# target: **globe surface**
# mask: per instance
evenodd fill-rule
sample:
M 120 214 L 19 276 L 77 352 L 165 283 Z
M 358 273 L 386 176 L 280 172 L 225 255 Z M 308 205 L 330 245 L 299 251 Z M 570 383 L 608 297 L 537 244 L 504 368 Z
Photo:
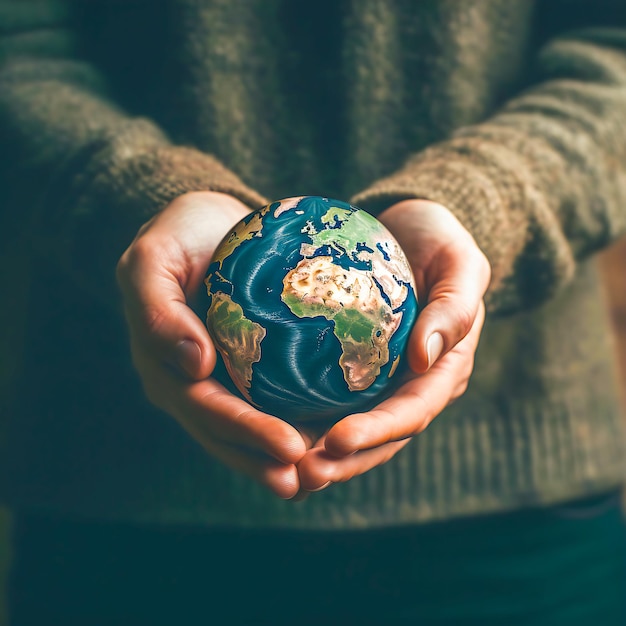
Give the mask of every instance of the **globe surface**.
M 397 385 L 407 340 L 418 311 L 414 279 L 406 257 L 389 231 L 372 214 L 341 201 L 313 196 L 277 201 L 246 216 L 220 244 L 208 269 L 205 281 L 210 302 L 205 322 L 228 373 L 242 396 L 257 408 L 291 422 L 338 419 L 352 412 L 370 409 Z

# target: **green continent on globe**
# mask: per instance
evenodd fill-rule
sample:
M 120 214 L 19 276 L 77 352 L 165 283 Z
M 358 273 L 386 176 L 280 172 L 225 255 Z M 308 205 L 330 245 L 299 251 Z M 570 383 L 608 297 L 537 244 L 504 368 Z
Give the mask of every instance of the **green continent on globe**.
M 303 257 L 310 258 L 316 255 L 321 247 L 328 246 L 340 256 L 345 254 L 350 260 L 364 262 L 369 265 L 370 274 L 376 277 L 380 292 L 384 293 L 392 310 L 397 310 L 405 301 L 409 294 L 409 287 L 413 282 L 413 275 L 405 255 L 397 242 L 376 218 L 364 211 L 355 211 L 332 206 L 321 218 L 326 227 L 318 232 L 310 223 L 301 231 L 308 235 L 311 241 L 302 245 L 300 252 Z M 362 245 L 364 241 L 377 242 L 376 248 L 372 249 Z
M 207 325 L 211 332 L 212 338 L 221 354 L 228 372 L 233 381 L 248 401 L 252 401 L 248 391 L 251 386 L 253 372 L 252 368 L 253 364 L 259 362 L 261 358 L 261 343 L 266 334 L 266 330 L 259 324 L 245 317 L 242 307 L 233 301 L 229 295 L 222 292 L 212 293 L 212 301 L 207 313 Z
M 389 360 L 389 341 L 402 322 L 402 312 L 395 312 L 408 297 L 412 276 L 410 267 L 398 244 L 374 217 L 363 211 L 355 211 L 351 208 L 332 207 L 320 218 L 324 228 L 318 231 L 311 221 L 300 231 L 309 237 L 310 243 L 302 244 L 300 252 L 303 258 L 283 279 L 282 299 L 294 315 L 302 318 L 321 316 L 333 321 L 335 335 L 341 344 L 342 352 L 339 362 L 346 382 L 350 391 L 360 391 L 368 388 L 376 379 L 382 368 Z M 335 259 L 344 255 L 351 261 L 362 264 L 369 269 L 343 268 Z M 334 256 L 319 254 L 322 248 L 331 249 Z M 374 248 L 365 246 L 364 241 L 377 242 Z M 397 366 L 398 356 L 392 365 L 392 373 Z
M 389 361 L 388 341 L 401 323 L 402 313 L 394 313 L 382 296 L 375 282 L 368 272 L 352 268 L 346 269 L 334 263 L 332 256 L 318 256 L 304 259 L 284 277 L 281 298 L 295 316 L 302 318 L 322 316 L 334 322 L 334 334 L 341 344 L 342 352 L 339 363 L 350 391 L 360 391 L 368 388 L 380 373 L 381 367 Z

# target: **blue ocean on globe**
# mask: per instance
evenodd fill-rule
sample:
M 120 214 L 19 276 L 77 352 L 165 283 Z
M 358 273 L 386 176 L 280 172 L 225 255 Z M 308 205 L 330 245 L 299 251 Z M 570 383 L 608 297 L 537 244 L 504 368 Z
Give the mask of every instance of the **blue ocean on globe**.
M 389 231 L 371 214 L 347 203 L 323 197 L 307 196 L 277 201 L 246 216 L 220 244 L 207 271 L 205 282 L 210 302 L 207 313 L 207 326 L 230 380 L 217 367 L 215 375 L 225 383 L 232 382 L 243 397 L 259 409 L 290 422 L 334 421 L 350 413 L 370 409 L 394 389 L 401 377 L 407 340 L 419 310 L 413 276 L 406 257 Z

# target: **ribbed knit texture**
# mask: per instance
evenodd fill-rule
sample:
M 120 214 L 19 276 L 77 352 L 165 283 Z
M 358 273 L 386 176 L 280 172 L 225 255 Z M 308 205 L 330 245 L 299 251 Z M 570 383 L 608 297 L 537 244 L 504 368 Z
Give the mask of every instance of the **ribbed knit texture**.
M 619 485 L 626 474 L 623 427 L 614 382 L 612 351 L 602 297 L 590 255 L 623 233 L 626 225 L 626 16 L 617 2 L 501 0 L 416 2 L 410 0 L 296 3 L 279 0 L 193 0 L 74 3 L 0 1 L 0 181 L 4 193 L 0 237 L 23 237 L 25 264 L 17 258 L 1 269 L 16 275 L 24 299 L 2 313 L 3 333 L 23 326 L 24 363 L 10 369 L 12 396 L 1 405 L 11 415 L 6 490 L 10 503 L 72 514 L 142 521 L 329 528 L 407 523 L 558 501 Z M 278 501 L 249 480 L 213 463 L 171 420 L 148 406 L 131 365 L 113 277 L 116 261 L 142 223 L 183 192 L 203 189 L 225 191 L 254 208 L 268 199 L 309 193 L 349 199 L 375 213 L 399 198 L 426 197 L 447 205 L 470 231 L 493 265 L 493 280 L 488 295 L 489 313 L 469 392 L 385 466 L 296 504 Z

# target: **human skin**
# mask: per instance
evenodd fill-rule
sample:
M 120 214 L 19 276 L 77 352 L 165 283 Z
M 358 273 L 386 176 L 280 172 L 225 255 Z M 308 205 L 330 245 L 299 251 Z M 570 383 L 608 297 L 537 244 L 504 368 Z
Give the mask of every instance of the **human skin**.
M 215 248 L 236 223 L 249 212 L 248 207 L 229 195 L 216 192 L 190 192 L 179 197 L 143 226 L 119 262 L 117 270 L 129 331 L 132 358 L 149 400 L 175 418 L 211 455 L 235 470 L 246 473 L 282 498 L 298 498 L 366 472 L 390 459 L 466 389 L 484 319 L 483 298 L 490 279 L 489 264 L 469 233 L 444 206 L 424 200 L 402 200 L 378 215 L 399 242 L 411 263 L 422 302 L 426 302 L 412 331 L 407 348 L 411 372 L 395 394 L 368 412 L 346 416 L 323 434 L 296 427 L 260 411 L 230 393 L 211 376 L 216 362 L 216 351 L 204 325 L 191 308 L 191 299 L 198 291 Z
M 448 209 L 439 204 L 423 200 L 404 200 L 393 205 L 378 216 L 396 238 L 406 254 L 414 273 L 418 293 L 425 302 L 410 336 L 407 348 L 410 372 L 402 386 L 389 398 L 367 412 L 347 416 L 338 422 L 314 444 L 298 465 L 302 490 L 314 491 L 336 482 L 343 482 L 389 460 L 415 436 L 422 432 L 441 411 L 465 392 L 473 369 L 474 357 L 485 317 L 484 296 L 491 276 L 489 263 L 469 233 Z

